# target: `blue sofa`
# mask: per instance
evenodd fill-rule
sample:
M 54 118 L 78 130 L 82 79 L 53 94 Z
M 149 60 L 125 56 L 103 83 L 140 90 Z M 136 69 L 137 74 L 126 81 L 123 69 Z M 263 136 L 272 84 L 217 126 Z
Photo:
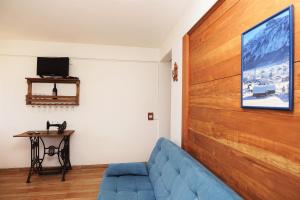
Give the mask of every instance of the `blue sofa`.
M 202 165 L 179 147 L 170 141 L 164 138 L 160 138 L 151 154 L 148 163 L 134 163 L 110 164 L 104 175 L 101 185 L 100 191 L 98 196 L 98 200 L 199 200 L 229 200 L 242 199 L 239 195 L 232 190 Z

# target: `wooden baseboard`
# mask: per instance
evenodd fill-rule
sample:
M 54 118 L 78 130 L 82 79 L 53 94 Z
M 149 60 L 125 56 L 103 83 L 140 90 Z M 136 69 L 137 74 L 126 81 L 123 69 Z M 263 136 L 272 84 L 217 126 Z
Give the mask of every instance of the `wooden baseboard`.
M 98 168 L 107 168 L 108 166 L 108 164 L 95 164 L 93 165 L 75 165 L 71 167 L 74 169 L 83 169 Z
M 73 165 L 72 168 L 75 169 L 85 169 L 102 168 L 107 168 L 108 166 L 108 164 L 95 164 L 93 165 Z M 28 171 L 29 167 L 23 167 L 21 168 L 2 168 L 0 169 L 0 173 L 11 172 L 17 172 L 24 171 Z

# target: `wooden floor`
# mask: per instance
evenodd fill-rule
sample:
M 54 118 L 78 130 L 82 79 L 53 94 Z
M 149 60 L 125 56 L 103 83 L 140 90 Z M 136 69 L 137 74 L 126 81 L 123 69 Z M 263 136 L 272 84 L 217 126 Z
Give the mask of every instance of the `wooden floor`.
M 21 170 L 0 170 L 0 200 L 11 200 L 9 199 L 18 200 L 51 200 L 75 200 L 79 199 L 83 200 L 92 199 L 96 199 L 99 190 L 99 186 L 103 173 L 106 168 L 102 166 L 90 166 L 86 167 L 73 167 L 73 169 L 67 173 L 65 182 L 61 182 L 61 175 L 51 175 L 43 176 L 33 175 L 31 178 L 31 183 L 27 184 L 26 181 L 28 171 L 23 169 Z

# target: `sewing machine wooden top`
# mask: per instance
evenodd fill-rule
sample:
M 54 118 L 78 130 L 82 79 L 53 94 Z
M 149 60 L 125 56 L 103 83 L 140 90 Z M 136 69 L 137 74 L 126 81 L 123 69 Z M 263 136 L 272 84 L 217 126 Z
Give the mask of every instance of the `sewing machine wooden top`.
M 66 136 L 70 136 L 76 131 L 72 130 L 64 130 L 64 133 L 60 134 L 60 133 L 57 132 L 59 131 L 53 130 L 49 131 L 29 131 L 19 134 L 12 136 L 15 137 L 57 137 Z

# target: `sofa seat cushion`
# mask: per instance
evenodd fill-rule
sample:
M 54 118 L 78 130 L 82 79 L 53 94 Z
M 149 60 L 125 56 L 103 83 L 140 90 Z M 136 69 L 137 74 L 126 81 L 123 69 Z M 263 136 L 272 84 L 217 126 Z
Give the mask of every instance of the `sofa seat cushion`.
M 153 189 L 148 176 L 115 176 L 109 177 L 105 176 L 102 181 L 100 194 L 98 198 L 98 200 L 155 200 L 155 195 L 154 197 Z

